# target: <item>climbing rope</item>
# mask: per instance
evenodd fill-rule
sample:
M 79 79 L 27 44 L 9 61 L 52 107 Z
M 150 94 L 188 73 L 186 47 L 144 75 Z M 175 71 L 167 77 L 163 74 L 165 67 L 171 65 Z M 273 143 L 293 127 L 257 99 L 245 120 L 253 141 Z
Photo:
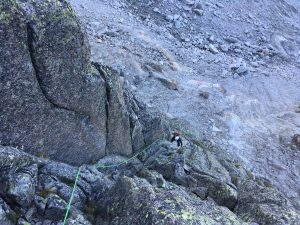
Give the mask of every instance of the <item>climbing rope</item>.
M 143 153 L 147 150 L 155 143 L 162 140 L 163 139 L 158 139 L 150 144 L 134 155 L 132 157 L 125 160 L 119 163 L 115 164 L 107 165 L 103 165 L 99 164 L 95 167 L 98 169 L 99 168 L 103 168 L 103 169 L 107 168 L 111 168 L 118 167 L 122 165 L 126 164 L 134 159 Z M 72 190 L 71 194 L 67 207 L 63 223 L 63 225 L 66 225 L 67 220 L 71 206 L 74 195 L 80 175 L 81 165 L 78 169 L 75 180 Z
M 67 218 L 70 210 L 72 201 L 74 196 L 74 192 L 75 192 L 77 186 L 77 182 L 79 178 L 80 174 L 80 168 L 81 168 L 80 166 L 77 172 L 76 177 L 72 191 L 67 207 L 66 213 L 64 219 L 63 225 L 66 225 Z

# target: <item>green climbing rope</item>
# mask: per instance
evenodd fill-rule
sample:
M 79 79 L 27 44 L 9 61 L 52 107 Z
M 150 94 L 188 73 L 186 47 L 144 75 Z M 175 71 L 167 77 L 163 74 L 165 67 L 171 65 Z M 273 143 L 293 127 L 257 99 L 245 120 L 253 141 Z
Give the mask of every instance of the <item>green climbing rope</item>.
M 143 153 L 147 150 L 155 143 L 163 139 L 158 139 L 147 146 L 137 153 L 131 157 L 121 162 L 116 164 L 106 165 L 101 165 L 101 164 L 96 166 L 96 168 L 111 168 L 118 167 L 124 164 L 126 164 L 138 156 Z M 75 181 L 73 186 L 72 191 L 67 207 L 63 223 L 63 225 L 66 225 L 67 220 L 71 206 L 74 195 L 77 185 L 77 183 L 79 179 L 80 173 L 80 168 L 82 167 L 79 167 L 79 168 L 76 175 Z
M 76 177 L 72 191 L 67 207 L 66 213 L 64 219 L 63 225 L 66 225 L 67 218 L 70 210 L 72 201 L 74 196 L 74 193 L 76 189 L 78 178 L 79 180 L 80 172 L 80 167 L 79 167 L 77 172 Z

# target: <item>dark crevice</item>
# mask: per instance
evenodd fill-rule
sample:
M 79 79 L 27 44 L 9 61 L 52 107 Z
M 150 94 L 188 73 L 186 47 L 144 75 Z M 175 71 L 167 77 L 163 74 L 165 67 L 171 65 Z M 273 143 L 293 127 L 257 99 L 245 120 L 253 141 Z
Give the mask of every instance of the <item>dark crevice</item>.
M 6 193 L 2 192 L 0 192 L 0 198 L 10 207 L 12 211 L 19 211 L 19 209 L 21 206 L 21 205 L 8 196 L 7 195 Z
M 110 93 L 110 89 L 109 85 L 107 81 L 107 75 L 105 71 L 102 66 L 98 63 L 96 62 L 92 62 L 92 65 L 97 69 L 105 83 L 106 93 L 106 101 L 105 105 L 106 119 L 106 144 L 107 146 L 107 142 L 109 135 L 109 128 L 108 124 L 109 114 L 109 109 Z M 108 155 L 107 149 L 105 146 L 105 155 Z
M 30 56 L 30 58 L 33 68 L 35 76 L 37 80 L 38 85 L 41 91 L 45 98 L 51 105 L 53 107 L 57 109 L 65 110 L 74 113 L 78 113 L 74 110 L 60 105 L 54 102 L 48 94 L 44 87 L 43 86 L 43 82 L 40 77 L 39 75 L 40 73 L 37 64 L 36 59 L 34 55 L 34 45 L 33 47 L 35 33 L 33 29 L 29 23 L 27 25 L 27 44 Z

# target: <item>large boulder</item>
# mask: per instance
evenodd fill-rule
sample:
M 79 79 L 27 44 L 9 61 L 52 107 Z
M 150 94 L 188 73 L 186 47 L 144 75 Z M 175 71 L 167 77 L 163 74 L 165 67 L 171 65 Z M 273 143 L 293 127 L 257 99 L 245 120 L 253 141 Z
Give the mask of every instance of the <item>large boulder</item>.
M 35 187 L 37 183 L 37 174 L 38 170 L 36 164 L 33 165 L 29 167 L 25 167 L 21 169 L 23 170 L 18 172 L 10 175 L 9 176 L 5 183 L 5 194 L 9 197 L 20 206 L 24 208 L 30 206 L 34 198 L 35 192 Z
M 9 171 L 16 171 L 21 168 L 30 165 L 35 162 L 38 162 L 38 159 L 36 159 L 28 154 L 25 153 L 15 148 L 0 145 L 0 169 L 1 173 L 0 174 L 0 178 L 3 176 L 7 175 Z
M 38 164 L 42 165 L 45 162 L 29 155 L 17 149 L 9 147 L 0 146 L 0 196 L 6 196 L 6 200 L 8 200 L 18 206 L 25 208 L 29 207 L 33 200 L 35 192 L 35 187 L 37 183 Z
M 94 162 L 105 154 L 106 138 L 106 113 L 105 109 L 106 93 L 105 83 L 96 69 L 89 64 L 90 51 L 86 37 L 76 16 L 66 1 L 47 0 L 33 1 L 22 1 L 8 0 L 0 2 L 0 39 L 1 45 L 0 64 L 0 140 L 3 145 L 8 145 L 22 148 L 26 151 L 40 156 L 47 157 L 77 165 Z

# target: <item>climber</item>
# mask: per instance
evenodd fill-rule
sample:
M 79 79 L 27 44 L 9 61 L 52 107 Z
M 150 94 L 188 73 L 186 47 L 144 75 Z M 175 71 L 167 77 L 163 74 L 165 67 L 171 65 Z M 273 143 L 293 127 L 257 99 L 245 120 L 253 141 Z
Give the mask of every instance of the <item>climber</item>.
M 176 141 L 177 142 L 177 146 L 180 147 L 182 147 L 182 141 L 180 136 L 180 132 L 179 131 L 175 131 L 171 134 L 173 135 L 171 141 L 171 142 Z

